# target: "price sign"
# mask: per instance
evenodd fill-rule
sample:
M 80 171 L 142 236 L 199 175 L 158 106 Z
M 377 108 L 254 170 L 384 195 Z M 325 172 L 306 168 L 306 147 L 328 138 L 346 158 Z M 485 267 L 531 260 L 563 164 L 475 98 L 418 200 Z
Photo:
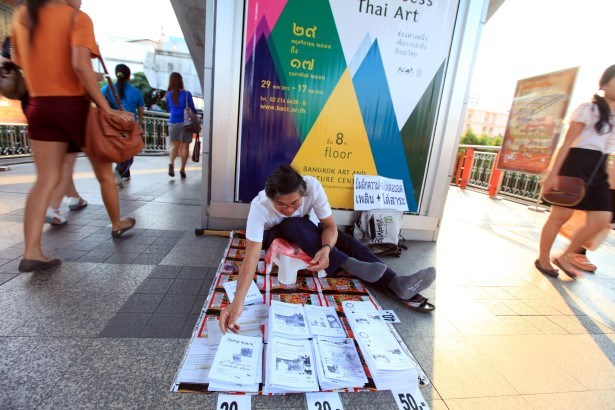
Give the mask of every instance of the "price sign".
M 251 410 L 251 395 L 236 395 L 222 394 L 218 394 L 218 399 L 217 403 L 216 410 Z
M 400 323 L 400 320 L 393 310 L 379 310 L 378 312 L 383 321 L 390 323 Z
M 425 400 L 420 392 L 418 387 L 402 389 L 391 390 L 395 400 L 400 410 L 429 410 L 429 406 L 427 404 Z
M 338 393 L 332 392 L 318 392 L 314 393 L 305 393 L 307 404 L 308 410 L 343 410 L 343 406 L 340 398 Z

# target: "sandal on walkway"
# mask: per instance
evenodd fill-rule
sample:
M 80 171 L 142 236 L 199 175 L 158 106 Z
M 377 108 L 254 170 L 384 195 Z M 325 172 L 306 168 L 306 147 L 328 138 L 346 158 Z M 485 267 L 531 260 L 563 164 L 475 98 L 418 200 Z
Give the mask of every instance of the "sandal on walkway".
M 135 218 L 127 218 L 126 220 L 130 222 L 130 225 L 124 227 L 119 229 L 113 230 L 112 231 L 112 237 L 117 238 L 121 237 L 125 232 L 131 229 L 135 226 L 136 222 Z
M 554 277 L 558 277 L 560 272 L 556 269 L 550 269 L 542 267 L 542 266 L 537 258 L 534 263 L 537 270 L 538 270 L 542 273 L 548 276 Z
M 67 219 L 61 215 L 60 216 L 59 209 L 55 209 L 50 207 L 47 211 L 45 218 L 45 222 L 46 222 L 52 225 L 62 225 L 67 223 Z
M 67 203 L 70 210 L 74 211 L 79 210 L 85 208 L 88 204 L 88 202 L 84 199 L 80 197 L 68 197 L 67 199 Z
M 402 303 L 412 310 L 423 313 L 429 313 L 435 311 L 435 305 L 429 303 L 427 298 L 417 293 L 413 298 L 406 300 L 401 300 Z
M 575 278 L 580 275 L 575 268 L 568 260 L 570 254 L 564 254 L 559 257 L 553 259 L 553 263 L 563 270 L 567 275 L 573 279 L 577 279 Z
M 597 270 L 597 266 L 595 264 L 588 260 L 587 256 L 583 254 L 573 253 L 569 254 L 568 262 L 576 268 L 588 272 L 593 273 Z

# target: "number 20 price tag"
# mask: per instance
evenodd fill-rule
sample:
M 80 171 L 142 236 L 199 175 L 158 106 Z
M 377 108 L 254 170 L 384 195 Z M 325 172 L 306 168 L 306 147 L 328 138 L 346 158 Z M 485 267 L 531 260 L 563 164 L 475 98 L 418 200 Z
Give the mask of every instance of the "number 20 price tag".
M 218 399 L 217 403 L 216 410 L 251 410 L 251 395 L 236 395 L 222 394 L 218 394 Z
M 395 400 L 400 410 L 429 410 L 429 406 L 427 405 L 425 400 L 422 395 L 418 388 L 414 388 L 399 389 L 391 390 Z
M 307 405 L 308 410 L 343 410 L 343 406 L 340 398 L 338 393 L 332 392 L 320 392 L 316 393 L 306 393 L 306 397 Z

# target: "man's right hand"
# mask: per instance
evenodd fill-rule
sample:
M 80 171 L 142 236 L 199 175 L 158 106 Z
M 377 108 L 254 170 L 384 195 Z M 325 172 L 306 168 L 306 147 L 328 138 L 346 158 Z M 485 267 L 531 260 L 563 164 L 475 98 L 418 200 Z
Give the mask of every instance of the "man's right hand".
M 238 333 L 240 329 L 240 326 L 236 324 L 237 319 L 238 319 L 243 311 L 243 303 L 235 303 L 237 299 L 235 299 L 233 303 L 232 303 L 226 307 L 221 311 L 219 319 L 219 323 L 222 333 L 225 334 L 227 330 L 229 330 L 234 333 Z

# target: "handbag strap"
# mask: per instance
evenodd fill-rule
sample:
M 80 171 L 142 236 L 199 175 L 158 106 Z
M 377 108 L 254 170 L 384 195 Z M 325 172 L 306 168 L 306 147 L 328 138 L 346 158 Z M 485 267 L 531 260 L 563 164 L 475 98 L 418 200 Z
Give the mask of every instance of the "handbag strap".
M 119 110 L 124 111 L 119 98 L 116 91 L 114 87 L 109 73 L 105 65 L 101 55 L 94 54 L 101 64 L 104 70 L 105 76 L 111 89 L 115 100 Z M 71 32 L 74 28 L 77 14 L 79 10 L 74 10 L 71 20 Z M 100 49 L 99 52 L 100 54 Z
M 603 154 L 600 159 L 597 163 L 594 169 L 587 182 L 587 185 L 591 185 L 591 183 L 604 160 L 608 154 Z

